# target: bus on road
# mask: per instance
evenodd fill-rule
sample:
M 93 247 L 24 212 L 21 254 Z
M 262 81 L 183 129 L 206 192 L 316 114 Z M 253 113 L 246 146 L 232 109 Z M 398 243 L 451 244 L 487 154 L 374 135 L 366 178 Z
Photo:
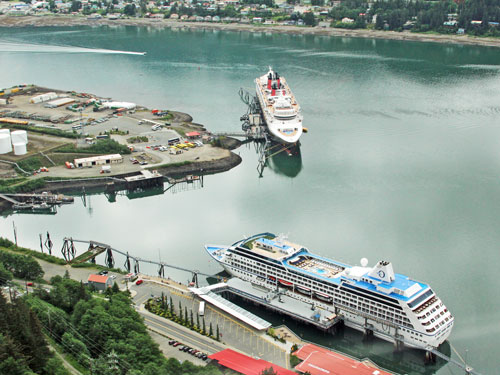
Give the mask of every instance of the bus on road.
M 205 301 L 201 301 L 199 305 L 199 309 L 198 314 L 200 316 L 204 316 L 205 306 Z

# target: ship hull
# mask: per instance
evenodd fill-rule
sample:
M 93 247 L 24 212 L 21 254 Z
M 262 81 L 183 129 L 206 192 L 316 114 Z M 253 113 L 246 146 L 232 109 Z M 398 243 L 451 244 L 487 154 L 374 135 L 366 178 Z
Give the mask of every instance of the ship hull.
M 208 251 L 211 256 L 215 260 L 223 267 L 226 272 L 232 276 L 266 288 L 270 290 L 275 290 L 280 289 L 281 292 L 295 299 L 321 308 L 343 317 L 344 324 L 348 327 L 364 333 L 369 333 L 378 338 L 399 345 L 404 344 L 405 347 L 426 350 L 430 348 L 437 348 L 449 337 L 455 320 L 450 321 L 437 336 L 426 335 L 425 340 L 416 337 L 415 332 L 409 329 L 394 325 L 388 322 L 368 316 L 360 313 L 356 310 L 334 302 L 334 297 L 326 294 L 319 294 L 305 288 L 301 288 L 299 284 L 288 283 L 278 277 L 270 275 L 266 277 L 262 277 L 247 270 L 242 270 L 230 264 L 227 259 L 215 257 Z
M 303 132 L 302 119 L 300 108 L 293 95 L 284 78 L 280 77 L 270 69 L 268 74 L 256 79 L 256 92 L 264 121 L 271 139 L 275 142 L 288 145 L 296 144 L 299 140 Z

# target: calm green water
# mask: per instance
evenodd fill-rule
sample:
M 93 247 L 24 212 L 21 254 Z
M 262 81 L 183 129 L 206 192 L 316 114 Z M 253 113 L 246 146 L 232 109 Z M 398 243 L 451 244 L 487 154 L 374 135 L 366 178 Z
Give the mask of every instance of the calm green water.
M 219 266 L 209 261 L 201 246 L 206 243 L 230 244 L 245 235 L 266 231 L 288 233 L 290 238 L 323 255 L 354 264 L 366 256 L 372 264 L 381 259 L 392 261 L 396 271 L 429 283 L 457 318 L 450 343 L 471 365 L 484 374 L 498 373 L 499 359 L 500 309 L 498 267 L 500 256 L 500 49 L 376 40 L 202 31 L 163 30 L 130 28 L 0 29 L 0 87 L 26 82 L 56 88 L 85 91 L 155 107 L 171 108 L 191 113 L 196 120 L 216 131 L 239 129 L 239 118 L 246 110 L 236 94 L 240 87 L 253 88 L 253 80 L 271 65 L 286 77 L 302 107 L 309 133 L 302 137 L 301 160 L 276 160 L 260 179 L 256 171 L 257 159 L 253 146 L 239 148 L 244 163 L 227 173 L 206 177 L 204 189 L 132 199 L 119 195 L 113 204 L 103 195 L 92 196 L 86 208 L 79 202 L 60 209 L 56 217 L 17 215 L 0 218 L 0 232 L 12 239 L 12 221 L 17 225 L 21 245 L 38 248 L 38 234 L 49 230 L 58 250 L 64 236 L 102 241 L 139 256 L 173 262 L 208 272 L 219 272 Z M 458 369 L 450 365 L 427 368 L 413 363 L 412 354 L 392 355 L 392 347 L 379 341 L 365 346 L 355 332 L 346 332 L 343 338 L 324 337 L 306 328 L 294 327 L 305 336 L 361 356 L 367 355 L 386 367 L 408 373 L 459 374 Z M 112 54 L 105 50 L 146 51 L 148 55 Z M 157 272 L 142 265 L 141 271 Z M 183 281 L 188 275 L 175 275 Z

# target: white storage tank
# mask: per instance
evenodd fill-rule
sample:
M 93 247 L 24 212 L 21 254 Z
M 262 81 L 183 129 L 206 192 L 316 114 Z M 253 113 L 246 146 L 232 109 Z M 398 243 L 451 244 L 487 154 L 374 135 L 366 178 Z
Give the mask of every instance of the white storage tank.
M 8 153 L 12 151 L 12 148 L 10 134 L 0 134 L 0 154 L 4 154 Z
M 28 143 L 28 139 L 26 130 L 14 130 L 16 131 L 12 131 L 11 134 L 12 144 L 17 143 L 23 143 L 27 144 Z
M 14 154 L 17 155 L 25 155 L 27 152 L 26 143 L 22 142 L 16 142 L 18 143 L 13 143 Z

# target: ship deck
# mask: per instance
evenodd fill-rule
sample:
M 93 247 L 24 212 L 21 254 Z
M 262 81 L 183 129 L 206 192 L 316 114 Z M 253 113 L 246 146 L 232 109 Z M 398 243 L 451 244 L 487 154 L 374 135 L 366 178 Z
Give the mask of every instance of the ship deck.
M 353 267 L 342 263 L 313 254 L 304 250 L 282 262 L 287 267 L 307 275 L 321 278 L 331 283 L 341 285 L 341 276 L 349 279 L 348 275 L 341 273 L 346 269 L 352 269 Z M 409 301 L 426 290 L 429 286 L 424 283 L 412 280 L 407 276 L 395 273 L 395 280 L 390 283 L 381 282 L 380 285 L 387 289 L 392 288 L 402 290 L 406 290 L 410 288 L 415 284 L 419 284 L 421 288 L 416 293 L 409 297 L 404 296 L 393 292 L 389 294 L 377 290 L 377 286 L 368 282 L 352 280 L 352 284 L 347 284 L 347 286 L 352 286 L 372 292 L 377 294 L 386 295 L 398 300 L 405 301 Z M 310 257 L 302 263 L 298 260 L 302 257 Z

